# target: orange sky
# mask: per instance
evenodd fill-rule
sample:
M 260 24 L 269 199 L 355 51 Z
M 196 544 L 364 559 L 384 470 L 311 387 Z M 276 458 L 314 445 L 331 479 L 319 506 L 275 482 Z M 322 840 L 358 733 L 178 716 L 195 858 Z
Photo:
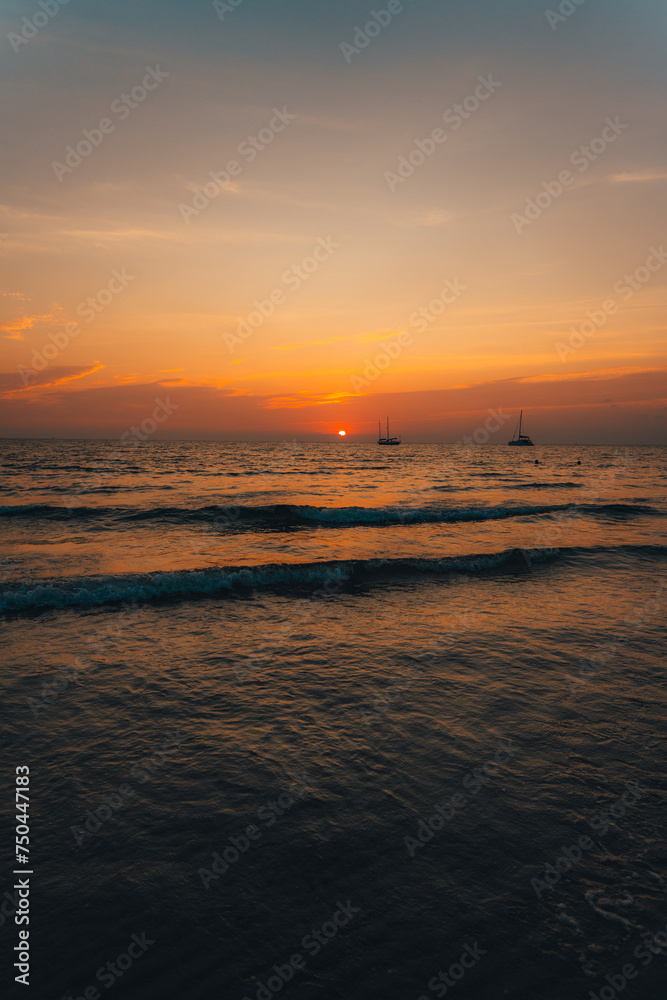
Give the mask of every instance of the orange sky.
M 6 436 L 119 436 L 168 394 L 177 405 L 156 431 L 157 436 L 243 438 L 329 438 L 344 427 L 353 438 L 370 439 L 387 411 L 405 440 L 456 440 L 479 425 L 490 408 L 525 409 L 534 440 L 651 444 L 664 442 L 666 234 L 660 209 L 665 200 L 664 139 L 658 141 L 664 74 L 657 35 L 666 27 L 665 5 L 646 1 L 629 17 L 624 5 L 612 0 L 604 12 L 583 6 L 555 31 L 535 5 L 517 1 L 494 13 L 478 0 L 461 12 L 431 0 L 407 8 L 348 63 L 341 49 L 367 15 L 366 7 L 347 1 L 324 13 L 298 0 L 287 14 L 262 3 L 241 5 L 222 24 L 209 4 L 197 10 L 175 3 L 117 6 L 117 16 L 68 6 L 3 61 L 7 145 L 0 198 L 0 331 L 4 352 L 0 405 Z M 2 37 L 20 29 L 25 4 L 3 4 Z

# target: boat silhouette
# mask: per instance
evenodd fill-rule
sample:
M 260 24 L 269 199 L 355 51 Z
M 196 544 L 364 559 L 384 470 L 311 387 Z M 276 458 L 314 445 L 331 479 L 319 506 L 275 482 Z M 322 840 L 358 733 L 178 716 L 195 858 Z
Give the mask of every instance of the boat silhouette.
M 522 434 L 522 409 L 520 412 L 520 417 L 518 425 L 518 436 L 515 428 L 515 430 L 513 439 L 508 442 L 508 445 L 513 446 L 534 446 L 534 445 L 531 439 L 528 435 Z
M 391 437 L 389 433 L 389 421 L 387 416 L 386 427 L 386 436 L 382 437 L 380 421 L 378 421 L 378 445 L 401 445 L 401 437 Z

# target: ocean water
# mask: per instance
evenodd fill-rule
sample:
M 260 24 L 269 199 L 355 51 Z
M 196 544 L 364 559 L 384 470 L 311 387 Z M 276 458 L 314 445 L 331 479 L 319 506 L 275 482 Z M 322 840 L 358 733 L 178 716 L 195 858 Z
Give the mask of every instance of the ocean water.
M 0 443 L 3 643 L 3 877 L 0 931 L 4 963 L 18 938 L 13 916 L 13 778 L 16 766 L 30 766 L 32 995 L 59 999 L 89 996 L 239 1000 L 412 1000 L 439 997 L 563 1000 L 580 997 L 664 999 L 667 973 L 667 890 L 664 649 L 667 477 L 664 449 L 593 447 L 478 447 L 155 442 L 7 441 Z

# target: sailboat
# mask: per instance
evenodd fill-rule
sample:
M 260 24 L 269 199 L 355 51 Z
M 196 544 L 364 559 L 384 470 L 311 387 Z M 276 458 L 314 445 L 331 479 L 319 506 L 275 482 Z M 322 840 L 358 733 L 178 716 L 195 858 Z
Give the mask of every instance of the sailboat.
M 391 437 L 389 433 L 389 421 L 387 416 L 386 427 L 386 436 L 382 437 L 380 421 L 378 421 L 378 445 L 400 445 L 401 441 L 400 437 Z
M 513 446 L 534 446 L 534 445 L 531 439 L 528 435 L 522 434 L 522 409 L 520 412 L 520 419 L 518 425 L 518 437 L 517 435 L 516 428 L 515 430 L 513 439 L 508 442 L 508 445 Z

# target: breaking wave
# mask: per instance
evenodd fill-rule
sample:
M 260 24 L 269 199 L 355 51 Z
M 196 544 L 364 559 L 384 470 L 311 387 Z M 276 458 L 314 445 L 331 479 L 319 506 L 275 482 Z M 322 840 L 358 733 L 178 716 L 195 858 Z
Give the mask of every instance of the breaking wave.
M 447 575 L 498 572 L 527 572 L 532 566 L 548 563 L 561 558 L 573 558 L 610 553 L 661 559 L 667 556 L 667 546 L 644 546 L 548 548 L 526 550 L 514 548 L 496 552 L 437 558 L 389 558 L 297 563 L 279 563 L 242 567 L 227 566 L 177 571 L 162 571 L 140 574 L 98 575 L 51 579 L 10 584 L 0 596 L 0 612 L 7 613 L 48 609 L 87 608 L 108 604 L 190 599 L 235 593 L 241 595 L 263 590 L 287 592 L 292 596 L 314 596 L 332 593 L 351 585 L 367 586 L 404 579 Z
M 600 503 L 572 504 L 525 504 L 469 507 L 461 506 L 436 506 L 391 508 L 341 507 L 320 507 L 309 505 L 274 504 L 270 505 L 211 505 L 193 509 L 176 506 L 165 506 L 145 508 L 74 505 L 29 504 L 0 507 L 0 517 L 55 521 L 78 520 L 108 521 L 116 526 L 125 522 L 148 522 L 178 524 L 219 522 L 228 526 L 250 522 L 268 524 L 274 527 L 321 526 L 407 525 L 425 523 L 449 523 L 506 519 L 516 517 L 560 514 L 577 515 L 611 516 L 618 518 L 661 514 L 655 507 L 637 503 Z

